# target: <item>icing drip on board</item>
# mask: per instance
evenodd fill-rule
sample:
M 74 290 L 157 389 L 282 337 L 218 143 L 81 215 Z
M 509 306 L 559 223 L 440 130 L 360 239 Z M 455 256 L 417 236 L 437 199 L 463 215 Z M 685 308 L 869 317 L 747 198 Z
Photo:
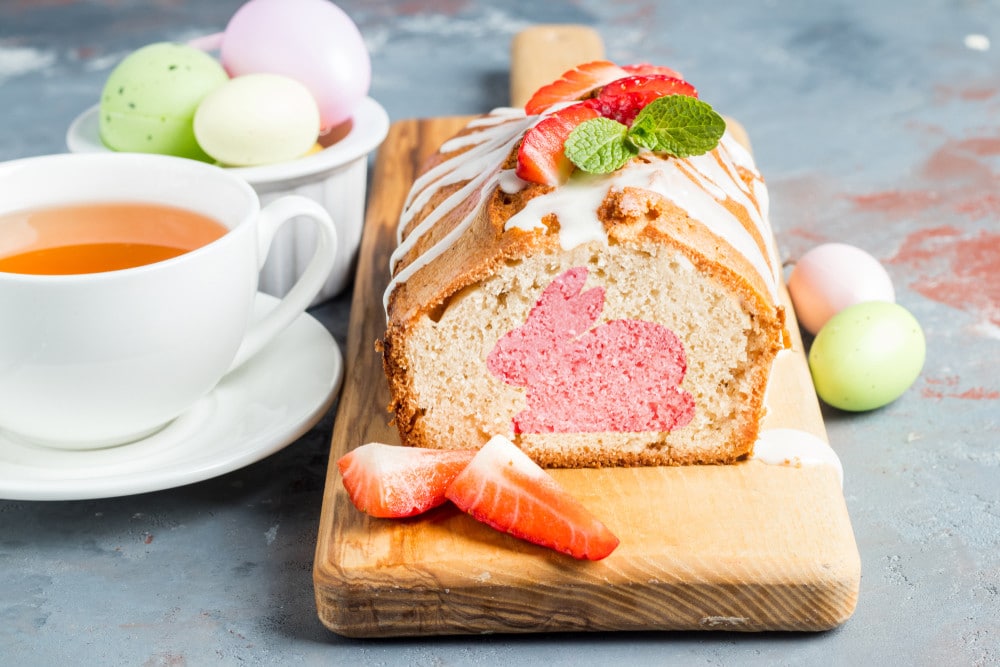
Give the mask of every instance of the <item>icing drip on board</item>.
M 835 468 L 842 487 L 843 485 L 843 469 L 839 458 L 830 445 L 815 435 L 802 430 L 782 428 L 761 430 L 755 445 L 751 460 L 756 460 L 766 464 L 798 467 L 804 465 L 829 465 Z

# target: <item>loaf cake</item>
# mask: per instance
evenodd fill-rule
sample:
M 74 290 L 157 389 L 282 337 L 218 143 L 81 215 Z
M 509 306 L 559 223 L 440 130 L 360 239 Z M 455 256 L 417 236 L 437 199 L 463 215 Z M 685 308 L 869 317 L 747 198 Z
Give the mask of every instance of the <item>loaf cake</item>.
M 473 120 L 430 159 L 412 186 L 399 221 L 398 246 L 391 259 L 391 281 L 385 293 L 386 333 L 378 344 L 391 394 L 391 411 L 403 445 L 474 450 L 496 435 L 505 435 L 543 467 L 576 467 L 731 463 L 751 455 L 764 411 L 765 394 L 774 358 L 788 340 L 778 293 L 780 266 L 768 220 L 767 190 L 750 154 L 723 120 L 697 98 L 697 92 L 670 69 L 640 65 L 623 67 L 603 62 L 581 65 L 537 93 L 524 109 L 502 108 Z M 657 99 L 653 128 L 681 126 L 679 149 L 648 148 L 640 128 L 652 126 L 641 112 Z M 688 155 L 684 131 L 698 135 L 715 121 L 719 132 L 705 153 Z M 609 166 L 602 139 L 610 131 L 614 151 L 626 153 Z

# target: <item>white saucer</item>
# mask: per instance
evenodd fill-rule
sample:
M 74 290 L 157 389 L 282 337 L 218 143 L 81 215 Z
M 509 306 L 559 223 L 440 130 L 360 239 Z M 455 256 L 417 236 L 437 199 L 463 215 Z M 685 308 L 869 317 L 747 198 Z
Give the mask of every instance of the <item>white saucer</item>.
M 330 407 L 344 377 L 340 349 L 326 328 L 308 314 L 303 314 L 268 346 L 248 362 L 225 378 L 212 392 L 158 433 L 134 443 L 100 450 L 78 451 L 53 449 L 16 442 L 0 433 L 0 498 L 23 500 L 70 500 L 114 497 L 171 488 L 207 479 L 241 468 L 280 450 L 308 431 Z M 278 302 L 277 298 L 258 292 L 254 315 L 264 314 Z

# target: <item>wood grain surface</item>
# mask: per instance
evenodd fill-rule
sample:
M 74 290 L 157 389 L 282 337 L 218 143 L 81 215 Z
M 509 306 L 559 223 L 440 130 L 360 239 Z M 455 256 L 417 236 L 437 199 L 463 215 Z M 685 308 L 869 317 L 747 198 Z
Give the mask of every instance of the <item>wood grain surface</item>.
M 622 540 L 619 548 L 605 560 L 585 563 L 494 531 L 447 505 L 410 520 L 373 519 L 352 507 L 334 462 L 352 448 L 371 441 L 399 443 L 387 412 L 388 390 L 374 344 L 384 331 L 385 316 L 381 306 L 400 208 L 421 161 L 466 122 L 465 117 L 399 121 L 393 125 L 377 159 L 354 292 L 343 389 L 334 428 L 314 566 L 314 585 L 319 618 L 333 632 L 352 637 L 374 637 L 511 632 L 722 629 L 744 631 L 829 629 L 845 621 L 855 609 L 860 579 L 860 561 L 838 477 L 832 466 L 773 466 L 754 461 L 728 466 L 705 466 L 553 470 L 556 480 L 576 496 Z M 795 322 L 792 318 L 794 353 L 781 355 L 768 401 L 767 427 L 799 428 L 826 437 Z

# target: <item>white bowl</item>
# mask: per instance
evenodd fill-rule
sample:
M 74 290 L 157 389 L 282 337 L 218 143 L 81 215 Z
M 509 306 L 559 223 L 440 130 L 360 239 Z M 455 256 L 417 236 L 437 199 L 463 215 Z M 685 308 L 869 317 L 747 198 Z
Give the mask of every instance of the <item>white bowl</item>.
M 389 118 L 383 107 L 371 98 L 364 98 L 345 135 L 321 151 L 287 162 L 251 167 L 231 167 L 226 169 L 244 178 L 255 189 L 263 205 L 285 194 L 298 194 L 314 199 L 328 210 L 338 231 L 339 243 L 337 262 L 326 284 L 313 303 L 318 303 L 339 294 L 350 281 L 354 268 L 364 220 L 367 179 L 367 155 L 384 141 L 389 127 Z M 312 255 L 315 242 L 315 233 L 311 224 L 304 220 L 293 220 L 276 235 L 260 275 L 259 290 L 281 298 L 291 288 Z M 99 106 L 95 105 L 76 118 L 67 131 L 66 142 L 70 151 L 76 153 L 111 152 L 101 141 L 99 134 Z

